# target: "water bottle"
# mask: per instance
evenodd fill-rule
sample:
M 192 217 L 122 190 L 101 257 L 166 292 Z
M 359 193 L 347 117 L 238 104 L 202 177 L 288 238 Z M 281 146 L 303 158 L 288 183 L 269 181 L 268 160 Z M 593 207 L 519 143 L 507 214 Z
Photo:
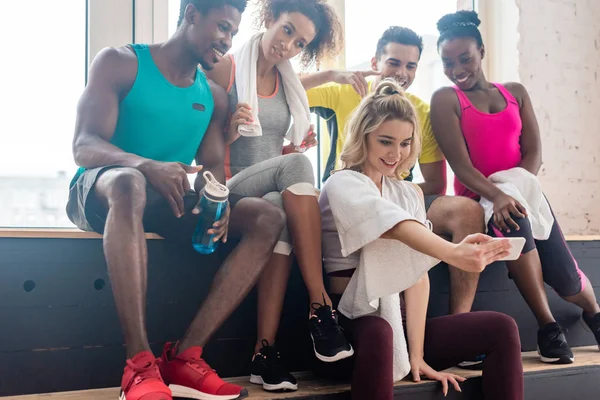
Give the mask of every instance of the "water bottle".
M 202 174 L 206 182 L 200 201 L 200 207 L 201 211 L 199 217 L 192 239 L 193 248 L 199 253 L 204 254 L 212 254 L 216 249 L 219 243 L 214 241 L 215 234 L 208 234 L 207 232 L 213 225 L 216 221 L 220 220 L 226 209 L 228 202 L 229 189 L 224 185 L 217 181 L 210 171 L 206 171 Z

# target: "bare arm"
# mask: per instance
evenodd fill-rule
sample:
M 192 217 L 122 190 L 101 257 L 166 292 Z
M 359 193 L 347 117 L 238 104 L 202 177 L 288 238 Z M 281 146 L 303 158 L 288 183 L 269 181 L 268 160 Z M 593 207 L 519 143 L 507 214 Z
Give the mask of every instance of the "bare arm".
M 207 77 L 212 81 L 223 88 L 223 89 L 227 90 L 230 82 L 231 72 L 232 74 L 233 63 L 229 55 L 227 55 L 221 60 L 215 64 L 213 69 L 204 71 Z
M 420 187 L 426 195 L 444 195 L 446 192 L 446 160 L 439 161 L 425 164 L 418 164 L 424 179 L 424 182 L 419 184 Z
M 482 272 L 486 266 L 507 255 L 511 245 L 504 241 L 493 241 L 489 236 L 481 234 L 470 235 L 459 244 L 448 242 L 435 234 L 419 222 L 412 220 L 406 220 L 399 223 L 381 236 L 381 238 L 397 240 L 417 251 L 443 261 L 467 272 Z
M 211 172 L 219 182 L 225 183 L 225 171 L 224 167 L 225 155 L 225 142 L 223 134 L 228 117 L 229 111 L 229 105 L 226 92 L 223 88 L 212 82 L 210 82 L 214 100 L 214 111 L 209 125 L 197 153 L 195 158 L 196 164 L 204 166 L 203 171 L 207 170 Z M 199 193 L 205 185 L 205 181 L 200 171 L 195 180 L 194 189 Z
M 430 291 L 430 281 L 426 272 L 414 285 L 404 291 L 404 295 L 406 307 L 406 326 L 408 341 L 410 352 L 409 356 L 411 360 L 416 359 L 422 359 L 424 356 L 424 341 L 426 317 L 427 310 Z
M 326 83 L 333 82 L 334 78 L 334 72 L 336 71 L 330 70 L 322 71 L 311 73 L 303 74 L 299 75 L 300 80 L 305 90 L 308 90 L 322 85 Z
M 424 360 L 424 341 L 426 322 L 426 315 L 430 290 L 430 284 L 428 274 L 424 274 L 419 281 L 409 288 L 404 291 L 406 310 L 406 326 L 409 351 L 410 349 L 409 359 L 411 366 L 411 372 L 414 381 L 420 381 L 420 376 L 423 375 L 430 379 L 436 380 L 442 383 L 442 389 L 445 397 L 448 393 L 450 384 L 457 391 L 461 392 L 459 382 L 465 382 L 465 378 L 449 373 L 439 372 L 430 367 Z
M 380 75 L 380 72 L 371 70 L 361 71 L 351 71 L 330 70 L 324 71 L 300 75 L 300 80 L 305 90 L 308 90 L 322 85 L 326 83 L 333 82 L 342 85 L 351 85 L 356 92 L 362 97 L 368 94 L 368 84 L 365 78 L 369 76 Z
M 406 220 L 398 224 L 381 236 L 381 238 L 398 240 L 415 250 L 441 260 L 444 260 L 450 257 L 456 245 L 441 238 L 433 233 L 427 228 L 419 222 L 411 220 Z
M 454 172 L 461 182 L 474 192 L 487 199 L 491 200 L 502 192 L 472 165 L 462 133 L 459 118 L 460 108 L 457 97 L 452 88 L 442 88 L 433 95 L 431 103 L 431 122 L 434 134 L 438 143 Z
M 229 112 L 229 105 L 226 92 L 223 88 L 212 82 L 210 82 L 214 100 L 214 111 L 209 125 L 196 155 L 195 160 L 198 166 L 203 165 L 203 170 L 198 172 L 194 184 L 194 188 L 197 193 L 200 193 L 204 187 L 206 182 L 202 175 L 203 171 L 210 171 L 218 181 L 224 184 L 226 179 L 224 166 L 225 156 L 225 147 L 224 130 Z M 230 211 L 229 203 L 225 212 L 219 221 L 216 221 L 208 232 L 210 234 L 215 234 L 214 241 L 222 240 L 225 244 L 227 240 Z M 192 212 L 195 214 L 201 213 L 199 202 Z
M 520 141 L 522 158 L 519 167 L 524 168 L 536 176 L 542 164 L 542 148 L 539 127 L 531 101 L 527 91 L 523 85 L 519 83 L 509 83 L 504 86 L 519 100 L 520 106 L 520 113 L 522 124 L 521 140 Z
M 459 120 L 460 110 L 460 105 L 453 88 L 444 88 L 437 91 L 433 96 L 431 104 L 431 122 L 435 138 L 459 180 L 471 190 L 482 197 L 494 202 L 494 210 L 493 223 L 502 230 L 509 232 L 511 228 L 517 230 L 519 226 L 512 217 L 524 218 L 527 213 L 524 207 L 513 198 L 505 194 L 492 183 L 472 165 L 462 133 Z
M 124 151 L 109 142 L 114 133 L 119 114 L 119 104 L 133 85 L 137 71 L 137 58 L 128 48 L 106 48 L 99 53 L 91 64 L 88 83 L 78 103 L 76 126 L 73 144 L 73 153 L 76 164 L 88 168 L 92 168 L 110 165 L 118 165 L 129 167 L 138 168 L 146 159 Z

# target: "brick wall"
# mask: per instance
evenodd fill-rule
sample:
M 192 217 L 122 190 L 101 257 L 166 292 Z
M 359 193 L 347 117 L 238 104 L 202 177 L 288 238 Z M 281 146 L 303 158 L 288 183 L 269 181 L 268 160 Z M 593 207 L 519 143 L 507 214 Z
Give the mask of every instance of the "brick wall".
M 519 10 L 519 23 L 518 60 L 520 81 L 528 88 L 534 105 L 542 137 L 544 162 L 540 175 L 543 186 L 552 204 L 566 234 L 600 234 L 600 83 L 598 79 L 600 66 L 600 0 L 515 0 Z

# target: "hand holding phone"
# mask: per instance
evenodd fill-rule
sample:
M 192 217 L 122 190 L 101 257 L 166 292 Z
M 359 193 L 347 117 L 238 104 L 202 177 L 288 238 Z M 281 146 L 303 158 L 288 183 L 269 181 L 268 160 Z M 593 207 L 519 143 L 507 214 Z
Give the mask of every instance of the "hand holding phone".
M 523 237 L 502 237 L 500 238 L 492 238 L 492 240 L 508 240 L 511 245 L 510 253 L 509 255 L 498 260 L 499 261 L 512 261 L 517 260 L 520 256 L 526 242 L 526 239 Z

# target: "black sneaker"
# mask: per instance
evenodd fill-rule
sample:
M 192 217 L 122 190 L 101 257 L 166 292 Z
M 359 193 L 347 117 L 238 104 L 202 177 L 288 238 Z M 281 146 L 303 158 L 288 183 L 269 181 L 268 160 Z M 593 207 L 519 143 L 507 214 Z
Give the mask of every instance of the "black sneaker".
M 283 364 L 279 353 L 274 346 L 270 346 L 267 340 L 262 340 L 263 347 L 260 350 L 254 357 L 251 367 L 250 383 L 262 385 L 264 390 L 269 391 L 295 391 L 298 389 L 297 382 L 294 376 L 286 370 Z
M 566 340 L 564 332 L 558 323 L 554 322 L 546 325 L 538 331 L 538 351 L 541 361 L 545 363 L 560 364 L 570 364 L 574 362 L 574 356 Z
M 598 344 L 599 350 L 600 348 L 600 313 L 597 313 L 594 317 L 590 318 L 586 317 L 584 312 L 582 315 L 583 320 L 588 328 L 590 329 L 595 336 L 596 341 Z
M 341 327 L 339 326 L 337 313 L 328 305 L 313 303 L 311 306 L 314 312 L 309 320 L 309 328 L 316 357 L 323 362 L 335 362 L 349 357 L 354 354 L 354 350 L 346 338 Z

